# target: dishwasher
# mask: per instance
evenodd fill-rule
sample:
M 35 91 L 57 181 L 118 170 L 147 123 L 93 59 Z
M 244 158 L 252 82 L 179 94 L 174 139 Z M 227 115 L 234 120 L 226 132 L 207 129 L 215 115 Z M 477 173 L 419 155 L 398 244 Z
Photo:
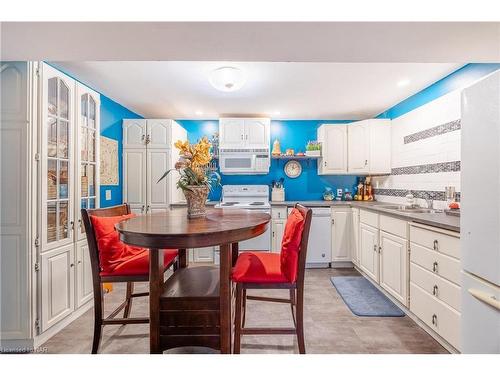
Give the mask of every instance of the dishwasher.
M 331 262 L 332 236 L 331 209 L 326 207 L 312 207 L 312 219 L 309 236 L 306 263 L 306 268 L 328 268 Z M 292 208 L 288 208 L 290 213 Z

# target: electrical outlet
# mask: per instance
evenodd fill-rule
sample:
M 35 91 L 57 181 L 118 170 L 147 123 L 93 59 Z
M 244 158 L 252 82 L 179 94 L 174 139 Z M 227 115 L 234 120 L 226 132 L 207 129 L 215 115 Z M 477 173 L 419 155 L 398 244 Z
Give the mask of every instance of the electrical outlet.
M 111 201 L 111 190 L 105 190 L 105 199 L 109 201 L 110 199 Z

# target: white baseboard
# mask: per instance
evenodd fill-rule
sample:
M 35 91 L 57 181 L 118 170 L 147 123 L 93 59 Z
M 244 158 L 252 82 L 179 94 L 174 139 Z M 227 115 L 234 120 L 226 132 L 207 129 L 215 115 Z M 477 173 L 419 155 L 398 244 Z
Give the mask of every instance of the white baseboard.
M 354 266 L 354 264 L 350 261 L 332 261 L 331 264 L 331 268 L 353 268 Z
M 91 308 L 93 307 L 93 299 L 82 306 L 77 310 L 76 310 L 70 315 L 64 319 L 34 338 L 34 347 L 38 348 L 49 339 L 81 316 Z
M 402 304 L 370 278 L 369 276 L 358 267 L 354 266 L 355 269 L 361 274 L 379 290 L 394 303 L 411 319 L 421 328 L 427 333 L 441 345 L 449 352 L 455 354 L 461 353 L 443 338 L 430 328 L 423 322 L 405 306 Z

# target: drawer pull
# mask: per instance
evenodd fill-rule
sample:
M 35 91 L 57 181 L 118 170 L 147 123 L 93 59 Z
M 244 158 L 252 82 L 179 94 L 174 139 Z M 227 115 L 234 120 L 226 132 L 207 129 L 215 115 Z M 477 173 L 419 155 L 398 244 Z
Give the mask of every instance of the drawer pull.
M 436 326 L 437 326 L 437 316 L 438 315 L 434 314 L 432 316 L 432 324 Z
M 433 241 L 433 249 L 436 251 L 438 251 L 438 241 L 437 239 Z
M 374 245 L 373 248 L 374 251 L 377 252 L 377 245 Z
M 436 260 L 433 264 L 433 272 L 437 273 L 438 271 L 438 263 Z
M 436 285 L 434 285 L 432 294 L 435 296 L 437 296 L 438 292 L 438 286 Z
M 498 310 L 500 310 L 500 300 L 496 299 L 495 296 L 476 289 L 471 288 L 467 290 L 470 294 L 482 302 L 483 302 Z

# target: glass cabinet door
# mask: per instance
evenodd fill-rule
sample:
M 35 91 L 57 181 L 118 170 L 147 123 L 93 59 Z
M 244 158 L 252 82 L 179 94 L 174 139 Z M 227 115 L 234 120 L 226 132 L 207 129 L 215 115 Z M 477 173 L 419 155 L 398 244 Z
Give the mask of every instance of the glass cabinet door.
M 99 111 L 99 95 L 81 84 L 77 84 L 77 89 L 78 95 L 77 100 L 78 116 L 79 150 L 78 154 L 79 156 L 78 167 L 79 171 L 76 183 L 77 185 L 77 203 L 78 211 L 76 215 L 78 223 L 77 238 L 81 239 L 85 237 L 85 230 L 81 218 L 80 208 L 96 208 L 99 200 L 98 175 L 99 168 L 97 155 L 99 136 L 99 127 L 98 123 Z
M 71 242 L 73 237 L 72 232 L 73 225 L 72 212 L 73 207 L 72 186 L 72 143 L 73 115 L 72 111 L 74 88 L 74 81 L 68 77 L 47 65 L 43 63 L 42 68 L 43 73 L 42 100 L 43 117 L 42 126 L 42 195 L 41 199 L 42 209 L 43 251 Z

